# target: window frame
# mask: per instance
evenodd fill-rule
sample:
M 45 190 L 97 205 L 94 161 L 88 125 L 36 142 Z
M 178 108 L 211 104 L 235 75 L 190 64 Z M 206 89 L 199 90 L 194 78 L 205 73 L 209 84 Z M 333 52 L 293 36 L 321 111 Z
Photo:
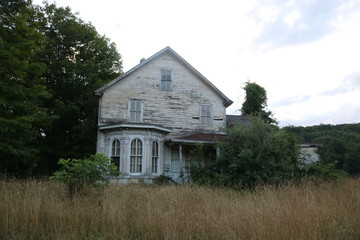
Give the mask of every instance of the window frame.
M 134 138 L 130 143 L 130 156 L 129 169 L 129 173 L 132 175 L 138 175 L 142 173 L 143 167 L 143 159 L 144 145 L 142 140 L 138 138 Z M 133 144 L 135 141 L 135 148 L 133 148 Z M 134 151 L 132 150 L 135 149 Z
M 200 107 L 200 115 L 199 113 L 200 125 L 203 126 L 212 126 L 213 124 L 212 118 L 213 120 L 212 113 L 212 105 L 210 104 L 201 104 Z M 205 106 L 207 108 L 208 106 L 209 110 L 208 111 L 204 110 Z M 202 114 L 208 112 L 210 113 L 208 115 Z
M 159 142 L 156 140 L 155 139 L 152 143 L 152 148 L 151 165 L 151 173 L 156 174 L 160 173 L 159 172 L 159 149 L 160 151 Z
M 171 91 L 173 90 L 172 83 L 172 79 L 173 71 L 170 69 L 161 69 L 160 72 L 160 80 L 161 78 L 160 85 L 160 90 L 165 91 Z
M 118 167 L 118 171 L 120 171 L 120 164 L 121 146 L 121 142 L 118 138 L 114 138 L 111 143 L 111 154 L 110 152 L 111 163 Z M 116 144 L 113 143 L 118 143 L 118 145 Z
M 131 122 L 143 122 L 143 101 L 138 99 L 130 99 L 128 103 L 128 121 Z M 136 114 L 139 114 L 139 120 L 136 119 Z M 140 109 L 137 109 L 137 104 L 140 104 Z M 135 109 L 132 109 L 133 103 L 135 104 Z M 134 114 L 133 118 L 132 115 L 132 114 Z

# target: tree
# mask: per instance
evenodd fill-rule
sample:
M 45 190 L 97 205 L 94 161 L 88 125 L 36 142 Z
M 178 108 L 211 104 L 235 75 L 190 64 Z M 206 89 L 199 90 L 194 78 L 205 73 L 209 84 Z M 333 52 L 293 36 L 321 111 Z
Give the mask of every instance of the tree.
M 270 111 L 264 111 L 267 106 L 267 99 L 266 90 L 262 87 L 256 83 L 246 82 L 244 88 L 246 95 L 245 100 L 242 106 L 241 111 L 243 115 L 253 115 L 261 117 L 265 121 L 269 123 L 277 123 L 277 121 L 273 118 L 272 117 L 272 112 Z
M 121 55 L 117 52 L 115 44 L 105 37 L 99 35 L 95 28 L 89 23 L 84 22 L 71 12 L 70 8 L 59 8 L 55 5 L 46 3 L 39 16 L 40 29 L 45 36 L 44 47 L 39 56 L 48 67 L 43 76 L 46 80 L 46 86 L 52 95 L 51 99 L 46 102 L 46 108 L 57 118 L 50 127 L 46 128 L 41 151 L 44 157 L 44 166 L 50 166 L 50 171 L 56 168 L 56 161 L 60 158 L 82 158 L 91 154 L 95 153 L 96 139 L 96 110 L 93 91 L 118 76 L 122 68 Z
M 41 135 L 43 127 L 49 124 L 50 118 L 48 117 L 45 109 L 41 107 L 41 101 L 50 97 L 44 85 L 42 75 L 46 69 L 46 65 L 39 60 L 36 55 L 42 48 L 41 42 L 44 40 L 44 36 L 39 32 L 37 23 L 34 21 L 36 9 L 32 7 L 31 1 L 23 0 L 9 0 L 0 2 L 0 136 L 0 171 L 12 174 L 23 174 L 27 171 L 31 171 L 37 164 L 38 150 L 36 141 Z
M 350 175 L 355 176 L 359 176 L 360 174 L 360 143 L 356 143 L 358 144 L 354 144 L 352 148 L 350 149 L 346 155 L 345 159 L 344 168 Z
M 71 12 L 70 8 L 59 8 L 54 4 L 45 3 L 43 7 L 33 6 L 31 0 L 9 0 L 0 2 L 0 151 L 0 172 L 24 174 L 25 170 L 31 173 L 49 174 L 57 168 L 56 163 L 59 158 L 80 158 L 95 153 L 96 139 L 96 109 L 93 91 L 100 87 L 120 74 L 122 68 L 121 55 L 117 52 L 115 44 L 104 36 L 100 36 L 92 25 L 84 22 Z
M 200 168 L 195 168 L 195 172 L 191 172 L 193 180 L 200 180 L 200 183 L 210 183 L 210 184 L 230 186 L 238 188 L 252 188 L 258 184 L 277 184 L 282 183 L 294 178 L 300 174 L 301 161 L 299 159 L 300 150 L 295 138 L 290 134 L 279 128 L 266 122 L 262 119 L 258 117 L 250 117 L 250 123 L 236 126 L 226 130 L 229 139 L 219 144 L 221 154 L 219 160 L 214 164 L 208 167 Z

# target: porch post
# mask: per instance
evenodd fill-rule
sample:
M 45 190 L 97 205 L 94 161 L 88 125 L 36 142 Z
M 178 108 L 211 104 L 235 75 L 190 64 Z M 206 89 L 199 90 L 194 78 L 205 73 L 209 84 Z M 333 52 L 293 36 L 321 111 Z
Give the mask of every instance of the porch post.
M 218 160 L 220 156 L 220 148 L 218 147 L 216 147 L 216 160 Z

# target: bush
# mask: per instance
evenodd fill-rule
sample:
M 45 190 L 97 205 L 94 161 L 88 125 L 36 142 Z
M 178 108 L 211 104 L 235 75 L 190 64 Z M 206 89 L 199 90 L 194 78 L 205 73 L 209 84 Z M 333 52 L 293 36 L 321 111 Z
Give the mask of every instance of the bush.
M 299 159 L 300 150 L 295 138 L 290 134 L 281 129 L 276 126 L 269 124 L 257 117 L 252 117 L 249 124 L 242 124 L 226 130 L 228 135 L 228 140 L 219 144 L 220 150 L 220 159 L 213 165 L 201 168 L 193 168 L 191 174 L 192 180 L 197 183 L 230 186 L 238 188 L 252 188 L 259 184 L 279 184 L 294 178 L 300 176 L 300 170 L 301 162 Z
M 309 164 L 305 166 L 305 177 L 313 181 L 334 181 L 347 176 L 346 172 L 342 170 L 336 169 L 336 166 L 337 162 L 333 162 L 329 164 L 323 164 L 315 162 L 316 163 Z
M 71 197 L 77 192 L 81 192 L 85 189 L 89 187 L 96 186 L 102 186 L 108 183 L 107 175 L 118 175 L 119 173 L 116 169 L 115 165 L 111 164 L 111 159 L 107 158 L 104 154 L 95 154 L 88 158 L 80 159 L 60 159 L 58 164 L 62 165 L 61 169 L 55 172 L 51 179 L 64 183 L 67 187 L 69 196 Z
M 153 179 L 153 183 L 157 185 L 173 184 L 176 184 L 174 180 L 169 176 L 163 175 L 159 175 L 161 176 L 156 177 Z

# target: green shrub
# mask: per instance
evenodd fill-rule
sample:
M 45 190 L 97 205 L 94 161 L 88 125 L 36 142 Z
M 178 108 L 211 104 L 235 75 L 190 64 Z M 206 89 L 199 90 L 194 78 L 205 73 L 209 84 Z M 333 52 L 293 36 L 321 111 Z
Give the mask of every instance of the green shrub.
M 69 195 L 71 197 L 77 192 L 81 192 L 89 187 L 98 186 L 105 186 L 108 182 L 107 175 L 118 175 L 119 173 L 116 169 L 115 165 L 111 164 L 111 159 L 107 158 L 104 154 L 95 154 L 88 158 L 80 159 L 60 159 L 58 164 L 62 165 L 61 169 L 55 172 L 51 179 L 64 183 L 67 186 Z
M 318 163 L 316 162 L 305 166 L 305 177 L 313 181 L 333 181 L 347 176 L 347 173 L 343 170 L 336 169 L 337 161 L 327 164 Z
M 215 164 L 205 167 L 193 168 L 191 172 L 191 178 L 196 183 L 229 186 L 237 188 L 252 188 L 259 184 L 280 184 L 296 177 L 300 176 L 301 163 L 299 156 L 300 150 L 295 137 L 276 126 L 272 125 L 257 117 L 252 117 L 249 124 L 241 124 L 226 130 L 228 137 L 227 141 L 220 143 L 220 158 Z
M 169 176 L 163 175 L 159 175 L 161 176 L 156 177 L 153 179 L 153 183 L 157 185 L 173 184 L 175 184 L 175 181 Z

